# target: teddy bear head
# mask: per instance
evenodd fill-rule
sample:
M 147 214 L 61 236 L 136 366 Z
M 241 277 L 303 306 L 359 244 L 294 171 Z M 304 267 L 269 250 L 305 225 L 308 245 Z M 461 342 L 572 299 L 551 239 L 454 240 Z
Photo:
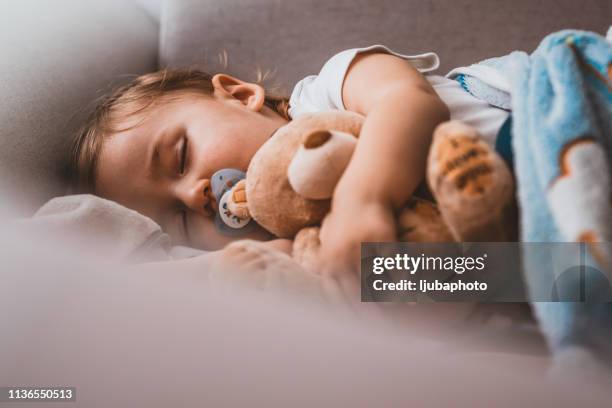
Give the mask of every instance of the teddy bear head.
M 340 111 L 330 111 L 301 116 L 278 129 L 255 154 L 249 165 L 244 183 L 237 187 L 243 189 L 243 194 L 233 193 L 234 197 L 243 196 L 242 204 L 233 203 L 233 211 L 243 216 L 249 215 L 260 225 L 279 238 L 292 238 L 304 227 L 318 225 L 329 211 L 331 197 L 336 184 L 348 164 L 363 122 L 363 117 L 355 113 Z

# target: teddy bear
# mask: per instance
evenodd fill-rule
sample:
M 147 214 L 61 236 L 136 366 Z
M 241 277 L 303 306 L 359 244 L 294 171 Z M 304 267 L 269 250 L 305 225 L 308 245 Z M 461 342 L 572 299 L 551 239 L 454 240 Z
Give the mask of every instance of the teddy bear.
M 334 189 L 351 159 L 364 119 L 361 115 L 346 111 L 329 111 L 301 116 L 278 129 L 254 155 L 246 172 L 246 178 L 232 186 L 226 210 L 239 219 L 252 219 L 276 237 L 294 239 L 292 255 L 297 262 L 309 269 L 315 265 L 319 246 L 319 226 L 329 211 Z M 439 199 L 438 206 L 428 199 L 412 197 L 397 214 L 397 241 L 430 242 L 451 242 L 461 240 L 483 240 L 481 228 L 482 212 L 487 211 L 494 216 L 505 212 L 513 189 L 511 176 L 497 157 L 488 158 L 482 142 L 471 128 L 458 123 L 451 122 L 437 128 L 429 158 L 437 162 L 428 166 L 428 181 L 433 192 L 444 192 L 452 198 L 449 203 Z M 457 189 L 466 194 L 480 194 L 480 202 L 497 204 L 498 209 L 491 205 L 475 206 L 460 197 L 452 197 Z M 440 211 L 440 207 L 450 215 L 446 219 Z M 475 163 L 471 173 L 466 165 Z M 433 156 L 443 154 L 445 161 Z M 457 148 L 453 146 L 458 140 L 462 142 Z M 485 231 L 491 232 L 490 224 Z M 453 139 L 448 134 L 458 136 Z M 470 231 L 476 235 L 469 237 Z

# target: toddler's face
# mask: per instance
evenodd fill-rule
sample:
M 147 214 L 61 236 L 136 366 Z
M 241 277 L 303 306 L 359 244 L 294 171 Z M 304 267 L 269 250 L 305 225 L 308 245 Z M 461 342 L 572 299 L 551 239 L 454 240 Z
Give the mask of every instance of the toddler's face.
M 143 115 L 136 115 L 128 120 L 127 126 L 137 124 L 134 128 L 112 135 L 104 143 L 97 167 L 96 193 L 124 205 L 152 218 L 173 238 L 173 243 L 211 250 L 220 248 L 232 239 L 217 232 L 214 223 L 216 203 L 210 187 L 211 176 L 217 171 L 224 168 L 236 168 L 245 172 L 251 159 L 258 149 L 285 120 L 263 104 L 263 94 L 245 88 L 239 93 L 223 89 L 216 90 L 213 96 L 186 94 L 177 99 L 161 102 L 151 108 Z M 256 239 L 267 239 L 267 234 L 260 230 L 248 237 Z

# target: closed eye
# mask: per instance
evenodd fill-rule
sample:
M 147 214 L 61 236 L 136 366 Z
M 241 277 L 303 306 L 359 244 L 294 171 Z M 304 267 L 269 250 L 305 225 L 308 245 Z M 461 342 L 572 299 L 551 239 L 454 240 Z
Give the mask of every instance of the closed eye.
M 186 163 L 188 144 L 188 140 L 186 136 L 185 135 L 182 139 L 179 155 L 180 155 L 179 160 L 179 174 L 182 175 L 185 173 Z

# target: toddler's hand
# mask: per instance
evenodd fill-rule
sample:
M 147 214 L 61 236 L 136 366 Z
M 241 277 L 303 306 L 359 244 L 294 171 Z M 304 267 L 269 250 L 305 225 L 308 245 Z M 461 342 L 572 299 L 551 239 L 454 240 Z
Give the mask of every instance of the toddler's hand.
M 216 281 L 223 280 L 237 280 L 252 286 L 260 288 L 265 284 L 267 274 L 277 269 L 296 267 L 289 256 L 292 241 L 280 239 L 265 242 L 249 240 L 244 240 L 236 241 L 228 245 L 216 254 L 215 259 L 211 273 L 211 278 Z
M 379 202 L 374 201 L 368 202 L 351 201 L 344 205 L 335 205 L 333 209 L 323 222 L 321 230 L 321 259 L 323 272 L 337 279 L 345 296 L 354 299 L 359 292 L 360 248 L 362 242 L 396 242 L 395 218 L 392 209 Z
M 218 253 L 219 264 L 210 273 L 211 283 L 218 289 L 233 292 L 235 288 L 245 287 L 265 291 L 269 293 L 285 294 L 289 293 L 293 296 L 304 296 L 310 299 L 328 300 L 334 294 L 328 294 L 327 289 L 320 276 L 307 272 L 289 256 L 292 246 L 292 241 L 279 239 L 266 242 L 247 240 L 236 241 L 230 244 Z

